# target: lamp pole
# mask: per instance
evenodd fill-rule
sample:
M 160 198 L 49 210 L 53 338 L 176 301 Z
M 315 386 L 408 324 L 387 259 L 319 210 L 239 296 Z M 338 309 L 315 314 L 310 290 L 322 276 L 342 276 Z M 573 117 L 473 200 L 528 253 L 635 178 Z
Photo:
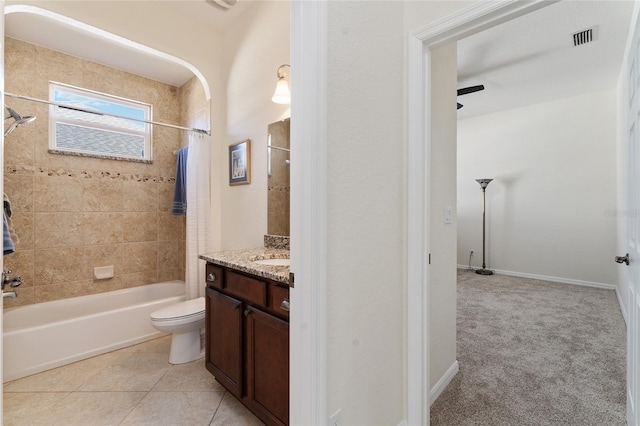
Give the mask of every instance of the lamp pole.
M 485 215 L 486 207 L 486 188 L 493 179 L 475 179 L 480 185 L 482 189 L 483 196 L 482 209 L 482 218 L 483 222 L 482 227 L 483 249 L 482 260 L 482 269 L 476 269 L 476 274 L 487 275 L 491 275 L 495 272 L 486 269 L 485 256 L 485 251 L 486 241 L 485 234 L 486 213 Z

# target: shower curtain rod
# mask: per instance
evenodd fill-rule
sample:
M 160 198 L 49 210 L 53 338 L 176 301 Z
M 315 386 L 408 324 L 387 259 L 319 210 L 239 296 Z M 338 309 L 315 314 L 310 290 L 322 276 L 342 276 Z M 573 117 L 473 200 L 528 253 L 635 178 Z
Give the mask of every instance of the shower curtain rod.
M 31 97 L 22 95 L 13 94 L 5 91 L 5 95 L 10 97 L 57 106 L 83 112 L 99 115 L 108 116 L 146 123 L 149 124 L 162 126 L 182 130 L 190 131 L 201 134 L 205 134 L 211 136 L 211 131 L 195 128 L 191 128 L 159 122 L 134 118 L 116 114 L 94 111 L 64 104 Z

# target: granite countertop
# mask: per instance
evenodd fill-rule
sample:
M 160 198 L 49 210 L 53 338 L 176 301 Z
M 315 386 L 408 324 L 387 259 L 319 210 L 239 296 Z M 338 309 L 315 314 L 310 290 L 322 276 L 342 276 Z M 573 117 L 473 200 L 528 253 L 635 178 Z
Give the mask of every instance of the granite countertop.
M 289 250 L 273 248 L 258 247 L 256 248 L 222 251 L 209 254 L 200 254 L 199 258 L 211 263 L 258 276 L 289 285 L 289 266 L 267 265 L 255 263 L 255 260 L 270 259 L 289 259 Z

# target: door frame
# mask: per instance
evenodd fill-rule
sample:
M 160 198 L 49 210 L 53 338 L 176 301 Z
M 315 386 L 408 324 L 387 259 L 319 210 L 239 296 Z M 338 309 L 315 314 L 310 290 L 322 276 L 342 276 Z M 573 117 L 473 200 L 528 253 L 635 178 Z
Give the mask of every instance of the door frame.
M 431 186 L 430 172 L 431 128 L 431 50 L 552 4 L 560 0 L 536 0 L 532 1 L 508 0 L 509 1 L 476 3 L 454 14 L 417 29 L 408 35 L 407 48 L 407 218 L 407 317 L 406 399 L 407 407 L 406 420 L 408 425 L 428 425 L 430 412 L 429 365 L 429 320 L 428 296 L 429 280 L 428 255 L 431 242 L 428 226 Z

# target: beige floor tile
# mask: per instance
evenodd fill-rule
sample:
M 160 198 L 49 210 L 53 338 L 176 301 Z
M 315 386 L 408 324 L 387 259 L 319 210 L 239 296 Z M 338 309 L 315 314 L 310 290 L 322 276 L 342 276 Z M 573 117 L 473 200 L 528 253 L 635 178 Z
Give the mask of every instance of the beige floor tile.
M 31 425 L 40 418 L 47 415 L 53 406 L 66 397 L 69 393 L 65 392 L 47 393 L 43 392 L 35 393 L 7 393 L 5 392 L 3 396 L 3 425 L 8 426 L 17 425 L 15 426 Z
M 68 395 L 48 411 L 47 416 L 35 419 L 31 425 L 82 426 L 119 425 L 125 417 L 129 414 L 145 395 L 145 392 L 75 392 Z
M 213 426 L 261 426 L 265 424 L 261 421 L 240 402 L 237 399 L 227 392 L 224 397 L 210 425 Z
M 262 423 L 233 397 L 228 395 L 205 368 L 204 358 L 191 363 L 171 366 L 168 362 L 170 335 L 150 341 L 4 384 L 4 425 L 92 425 L 129 425 L 209 425 L 216 412 L 213 424 L 228 425 L 261 425 Z M 152 388 L 154 392 L 145 392 Z
M 148 391 L 152 389 L 171 367 L 166 358 L 163 354 L 151 353 L 140 353 L 138 354 L 131 354 L 119 360 L 110 366 L 101 370 L 99 373 L 92 377 L 81 386 L 79 390 L 84 392 L 93 391 Z
M 168 361 L 171 343 L 171 335 L 167 335 L 151 340 L 132 346 L 123 349 L 118 351 L 128 355 L 142 353 L 152 353 L 165 354 Z
M 3 388 L 5 392 L 49 392 L 72 391 L 78 389 L 81 385 L 101 371 L 103 361 L 92 358 L 32 375 L 6 383 Z
M 129 425 L 142 426 L 146 425 L 153 426 L 163 425 L 180 426 L 196 426 L 200 425 L 205 426 L 209 424 L 225 392 L 149 392 L 146 396 L 121 424 L 122 426 Z
M 224 391 L 224 388 L 216 381 L 214 377 L 205 367 L 205 363 L 204 358 L 189 363 L 177 365 L 173 365 L 160 381 L 154 386 L 153 391 L 181 391 L 185 392 L 194 391 Z

